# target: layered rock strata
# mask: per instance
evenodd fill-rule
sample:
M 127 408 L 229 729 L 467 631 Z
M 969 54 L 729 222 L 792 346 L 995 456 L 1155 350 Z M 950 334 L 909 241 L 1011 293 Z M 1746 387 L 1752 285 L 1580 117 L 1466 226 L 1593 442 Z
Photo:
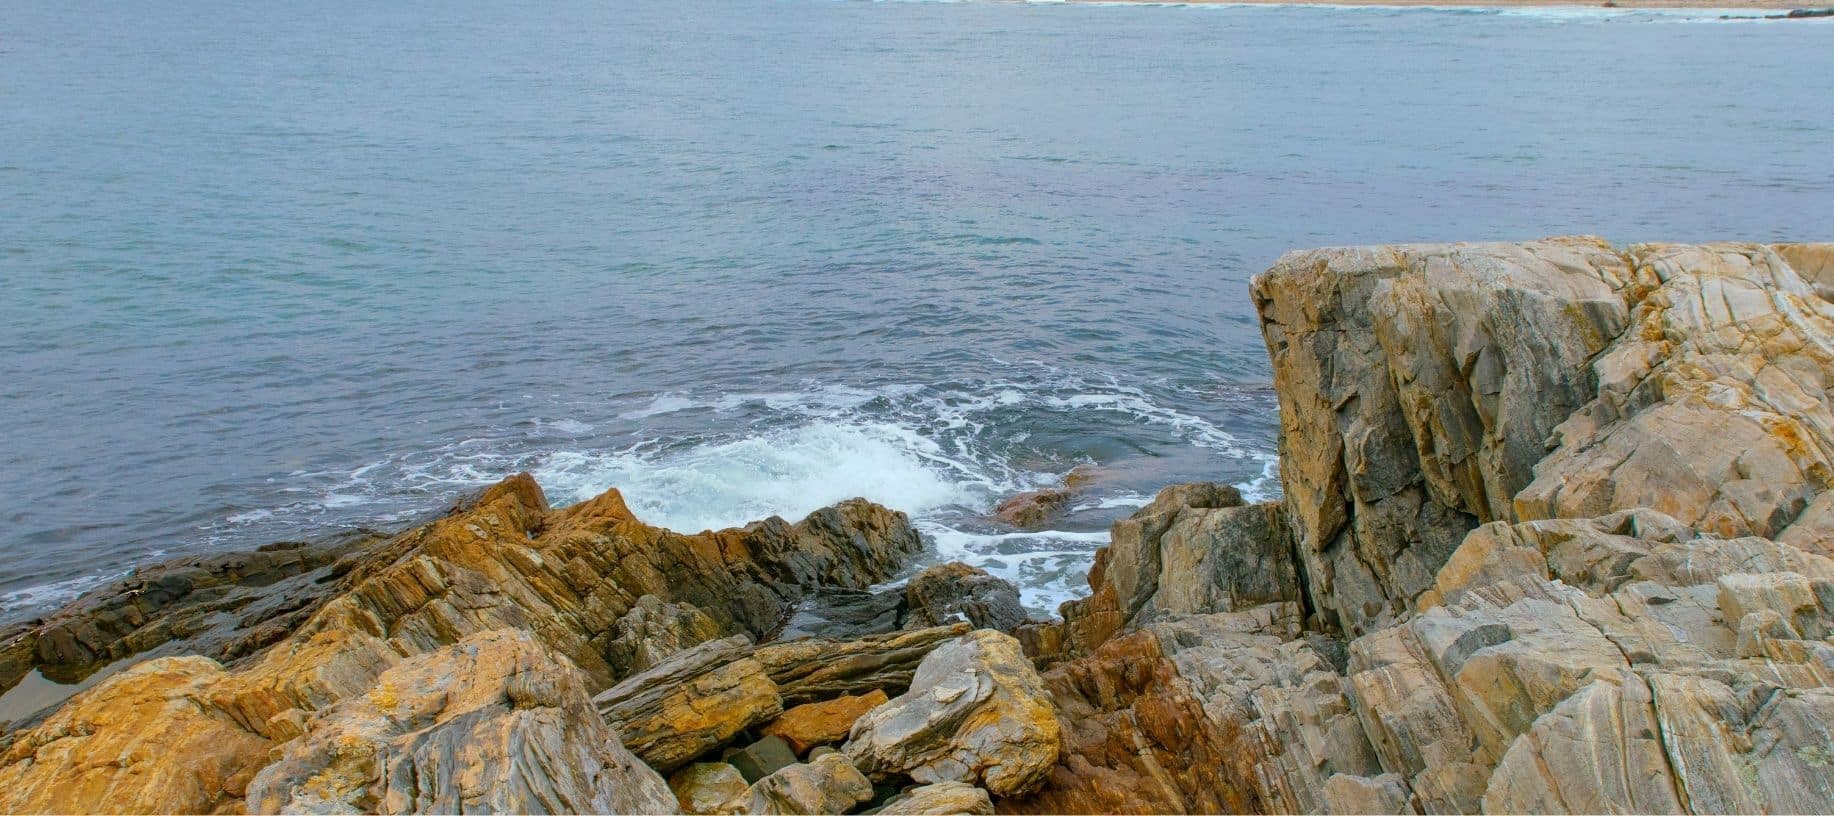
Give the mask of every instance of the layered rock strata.
M 1826 301 L 1828 245 L 1639 245 L 1623 250 L 1583 237 L 1507 245 L 1444 245 L 1320 250 L 1288 255 L 1253 284 L 1281 396 L 1283 500 L 1268 522 L 1245 514 L 1200 525 L 1181 518 L 1239 504 L 1214 485 L 1169 490 L 1117 530 L 1091 574 L 1091 598 L 1064 606 L 1064 623 L 1021 630 L 1068 725 L 1065 756 L 1042 790 L 1001 809 L 1067 812 L 1827 812 L 1834 809 L 1828 751 L 1834 746 L 1834 577 L 1829 574 L 1830 451 L 1834 449 L 1834 308 Z M 1237 593 L 1227 563 L 1258 564 L 1272 590 Z M 1190 789 L 1170 782 L 1212 774 Z M 1159 740 L 1190 750 L 1153 750 Z
M 310 602 L 316 608 L 283 639 L 226 667 L 203 655 L 142 662 L 77 696 L 38 727 L 9 732 L 0 762 L 0 810 L 209 812 L 217 810 L 339 807 L 363 810 L 597 810 L 676 805 L 654 779 L 606 790 L 578 774 L 614 779 L 629 754 L 576 696 L 607 688 L 630 670 L 664 671 L 679 650 L 710 633 L 747 641 L 770 634 L 810 590 L 826 585 L 863 588 L 888 578 L 921 544 L 903 515 L 860 500 L 845 502 L 793 524 L 775 518 L 737 529 L 685 535 L 642 524 L 614 490 L 583 504 L 551 510 L 536 483 L 524 474 L 504 481 L 442 519 L 351 551 L 331 582 L 339 593 Z M 343 787 L 313 784 L 310 802 L 282 784 L 248 788 L 258 772 L 287 779 L 322 777 L 338 746 L 373 745 L 366 755 L 410 762 L 408 783 L 387 767 L 333 774 Z M 117 609 L 120 604 L 87 602 L 13 635 L 41 656 L 86 608 Z M 733 681 L 736 697 L 768 690 L 759 722 L 780 711 L 773 681 L 754 660 Z M 401 675 L 421 689 L 434 682 L 478 683 L 472 702 L 438 696 L 404 704 Z M 504 630 L 517 633 L 510 655 L 450 650 Z M 656 737 L 659 744 L 693 738 L 685 726 Z M 500 783 L 488 795 L 474 787 L 487 778 Z M 449 790 L 447 777 L 474 788 Z M 515 676 L 491 679 L 508 665 Z

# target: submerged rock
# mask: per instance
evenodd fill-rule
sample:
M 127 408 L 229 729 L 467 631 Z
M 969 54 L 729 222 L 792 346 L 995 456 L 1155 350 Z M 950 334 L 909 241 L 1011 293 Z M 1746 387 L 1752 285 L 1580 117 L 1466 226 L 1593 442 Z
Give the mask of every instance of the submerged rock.
M 1001 796 L 1022 795 L 1041 783 L 1059 754 L 1059 726 L 1041 681 L 1014 638 L 991 630 L 979 630 L 939 646 L 919 666 L 908 691 L 857 720 L 843 750 L 858 768 L 877 779 L 899 773 L 920 782 L 959 781 L 976 783 Z

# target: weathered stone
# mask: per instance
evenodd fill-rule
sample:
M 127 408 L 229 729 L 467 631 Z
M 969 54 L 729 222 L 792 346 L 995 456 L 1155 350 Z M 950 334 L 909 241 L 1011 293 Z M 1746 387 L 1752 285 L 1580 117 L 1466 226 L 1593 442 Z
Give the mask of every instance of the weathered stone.
M 843 641 L 815 639 L 771 643 L 757 648 L 753 655 L 765 668 L 771 679 L 777 684 L 785 705 L 795 705 L 845 695 L 862 695 L 878 689 L 896 695 L 907 689 L 920 662 L 935 648 L 969 631 L 968 624 L 958 624 Z
M 963 782 L 945 781 L 917 787 L 890 802 L 877 812 L 882 816 L 989 816 L 996 811 L 987 791 Z
M 1469 529 L 1485 521 L 1514 519 L 1511 500 L 1531 479 L 1552 429 L 1597 393 L 1590 363 L 1629 323 L 1625 289 L 1634 279 L 1627 261 L 1601 240 L 1567 238 L 1516 244 L 1466 244 L 1326 249 L 1287 254 L 1251 284 L 1281 399 L 1281 469 L 1285 506 L 1297 536 L 1304 570 L 1327 623 L 1355 635 L 1387 623 L 1426 586 Z
M 823 584 L 863 587 L 883 581 L 922 544 L 904 516 L 862 501 L 843 502 L 793 525 L 776 518 L 738 529 L 683 535 L 646 525 L 634 518 L 615 491 L 566 509 L 550 510 L 534 481 L 525 475 L 504 480 L 439 520 L 352 551 L 327 569 L 332 596 L 263 595 L 250 602 L 263 605 L 285 597 L 304 597 L 305 619 L 273 645 L 240 659 L 231 671 L 191 678 L 186 697 L 204 710 L 201 720 L 231 723 L 264 744 L 294 740 L 310 729 L 313 714 L 369 693 L 390 667 L 480 633 L 503 629 L 523 631 L 585 672 L 585 689 L 604 688 L 620 675 L 609 662 L 642 626 L 619 633 L 618 624 L 646 594 L 674 607 L 673 617 L 687 627 L 663 627 L 690 640 L 706 631 L 691 606 L 726 632 L 767 633 L 808 591 Z M 185 751 L 151 754 L 134 766 L 36 765 L 29 773 L 49 803 L 64 790 L 71 802 L 83 801 L 78 788 L 127 792 L 140 781 L 187 774 L 228 787 L 191 794 L 171 811 L 239 807 L 240 777 L 195 773 Z M 701 681 L 749 707 L 739 721 L 760 722 L 777 714 L 774 691 L 756 663 Z M 159 707 L 148 705 L 141 717 L 116 716 L 95 722 L 86 742 L 98 745 L 129 744 L 164 733 L 168 718 L 152 721 Z M 687 734 L 636 733 L 664 754 L 718 739 L 725 724 L 714 722 L 732 711 L 693 712 Z M 9 736 L 15 746 L 62 742 L 55 732 L 30 729 Z M 25 806 L 31 785 L 0 791 L 0 811 Z M 173 610 L 197 609 L 192 600 L 219 590 L 194 583 Z M 256 630 L 284 619 L 285 611 L 263 607 L 252 619 Z M 22 773 L 27 756 L 10 754 L 0 773 Z M 225 599 L 261 579 L 242 577 Z M 310 569 L 273 583 L 308 580 Z M 127 808 L 125 797 L 118 808 L 97 800 L 91 810 Z M 683 714 L 663 703 L 659 713 Z M 105 683 L 96 688 L 126 691 Z
M 956 561 L 927 568 L 906 584 L 904 627 L 909 628 L 932 627 L 965 620 L 974 628 L 1010 631 L 1028 619 L 1016 586 L 977 568 Z
M 834 753 L 803 763 L 789 765 L 756 782 L 750 789 L 749 812 L 755 814 L 843 814 L 873 797 L 873 785 L 842 754 Z
M 1058 665 L 1041 676 L 1055 707 L 1062 735 L 1063 751 L 1042 787 L 1025 798 L 1002 802 L 1002 811 L 1014 813 L 1248 813 L 1265 811 L 1253 787 L 1242 787 L 1226 768 L 1244 757 L 1235 741 L 1240 734 L 1226 734 L 1207 716 L 1202 702 L 1178 676 L 1176 666 L 1164 657 L 1153 634 L 1140 632 L 1109 640 L 1091 655 Z M 943 806 L 902 803 L 881 812 L 921 812 L 907 808 Z
M 284 746 L 277 761 L 262 770 L 248 787 L 248 809 L 262 813 L 301 812 L 449 813 L 475 809 L 490 812 L 536 812 L 671 813 L 677 804 L 661 777 L 626 750 L 594 712 L 580 672 L 525 632 L 506 630 L 473 635 L 455 645 L 405 660 L 382 674 L 368 693 L 340 701 L 310 720 L 306 734 Z
M 859 769 L 876 778 L 902 773 L 919 782 L 975 781 L 996 795 L 1019 796 L 1041 784 L 1059 755 L 1059 726 L 1041 680 L 1012 637 L 990 630 L 979 630 L 936 648 L 919 666 L 907 692 L 858 719 L 843 750 Z
M 692 605 L 667 603 L 654 595 L 644 595 L 615 623 L 607 650 L 607 660 L 616 676 L 625 677 L 650 668 L 666 657 L 701 643 L 719 638 L 722 633 L 719 627 L 708 615 Z
M 682 813 L 718 815 L 744 813 L 749 804 L 750 787 L 737 768 L 725 762 L 701 762 L 685 766 L 670 776 L 669 783 Z
M 266 763 L 271 741 L 249 731 L 219 710 L 198 703 L 196 697 L 224 674 L 220 665 L 206 657 L 157 658 L 125 670 L 74 698 L 36 728 L 18 734 L 0 758 L 0 810 L 13 813 L 40 812 L 206 813 L 238 806 L 250 779 Z
M 787 710 L 780 716 L 760 729 L 762 735 L 782 737 L 794 752 L 800 755 L 815 747 L 839 742 L 846 738 L 854 722 L 868 711 L 887 702 L 889 698 L 884 691 L 876 689 L 862 696 L 845 695 L 826 701 L 803 704 Z
M 1026 627 L 1022 637 L 1035 657 L 1057 652 L 1064 656 L 1087 654 L 1118 632 L 1146 625 L 1160 615 L 1235 611 L 1277 601 L 1296 601 L 1300 595 L 1282 510 L 1272 503 L 1245 507 L 1235 488 L 1210 482 L 1172 486 L 1161 491 L 1152 503 L 1112 526 L 1111 544 L 1098 552 L 1089 576 L 1091 596 L 1063 604 L 1061 628 L 1048 625 Z
M 748 783 L 755 783 L 780 769 L 796 764 L 797 760 L 796 754 L 782 738 L 775 736 L 768 736 L 745 746 L 728 749 L 723 756 L 724 760 L 737 768 Z
M 758 661 L 750 658 L 751 642 L 746 635 L 737 635 L 679 652 L 597 696 L 594 701 L 606 720 L 619 732 L 625 745 L 650 765 L 666 773 L 723 744 L 745 729 L 775 717 L 783 711 L 777 688 Z
M 1629 248 L 1637 297 L 1629 328 L 1591 366 L 1598 383 L 1596 397 L 1561 423 L 1554 437 L 1559 445 L 1536 466 L 1536 479 L 1515 497 L 1516 512 L 1522 519 L 1592 516 L 1634 507 L 1650 507 L 1703 531 L 1727 538 L 1748 535 L 1775 537 L 1792 526 L 1834 477 L 1834 364 L 1834 307 L 1771 248 L 1749 244 L 1715 244 L 1702 246 L 1639 245 Z

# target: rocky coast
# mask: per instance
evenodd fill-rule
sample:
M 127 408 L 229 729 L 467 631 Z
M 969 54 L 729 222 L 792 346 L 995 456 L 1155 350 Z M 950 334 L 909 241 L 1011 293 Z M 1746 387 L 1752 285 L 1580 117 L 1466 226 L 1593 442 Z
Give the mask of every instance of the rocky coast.
M 1834 338 L 1834 244 L 1611 245 L 1588 237 L 1529 242 L 1319 249 L 1288 254 L 1252 283 L 1281 406 L 1281 499 L 1256 505 L 1223 484 L 1174 485 L 1115 527 L 1089 576 L 1090 593 L 1049 621 L 1027 621 L 1013 586 L 965 564 L 936 566 L 887 589 L 924 545 L 904 514 L 857 498 L 807 516 L 691 535 L 645 524 L 616 492 L 556 509 L 530 476 L 514 475 L 418 527 L 150 566 L 51 615 L 0 631 L 0 690 L 60 685 L 77 693 L 34 710 L 15 704 L 0 736 L 0 812 L 1094 813 L 1834 812 Z

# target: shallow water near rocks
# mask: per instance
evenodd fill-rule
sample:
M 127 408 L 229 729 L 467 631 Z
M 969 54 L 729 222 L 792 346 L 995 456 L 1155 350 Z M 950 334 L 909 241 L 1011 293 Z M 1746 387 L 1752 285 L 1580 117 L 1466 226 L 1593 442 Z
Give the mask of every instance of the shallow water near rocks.
M 963 558 L 1018 581 L 1038 612 L 1075 593 L 1108 524 L 1171 482 L 1214 478 L 1271 497 L 1276 407 L 1246 280 L 1286 250 L 1310 245 L 1598 233 L 1615 240 L 1824 239 L 1834 218 L 1834 111 L 1824 94 L 1834 63 L 1824 22 L 1719 20 L 1719 12 L 1383 9 L 635 0 L 616 3 L 433 3 L 186 7 L 27 1 L 0 6 L 0 354 L 0 619 L 30 615 L 152 558 L 405 522 L 515 470 L 533 470 L 557 504 L 619 486 L 645 519 L 689 531 L 865 496 L 912 513 L 939 558 Z M 999 499 L 1092 461 L 1104 474 L 1052 532 L 1019 534 L 979 520 Z

